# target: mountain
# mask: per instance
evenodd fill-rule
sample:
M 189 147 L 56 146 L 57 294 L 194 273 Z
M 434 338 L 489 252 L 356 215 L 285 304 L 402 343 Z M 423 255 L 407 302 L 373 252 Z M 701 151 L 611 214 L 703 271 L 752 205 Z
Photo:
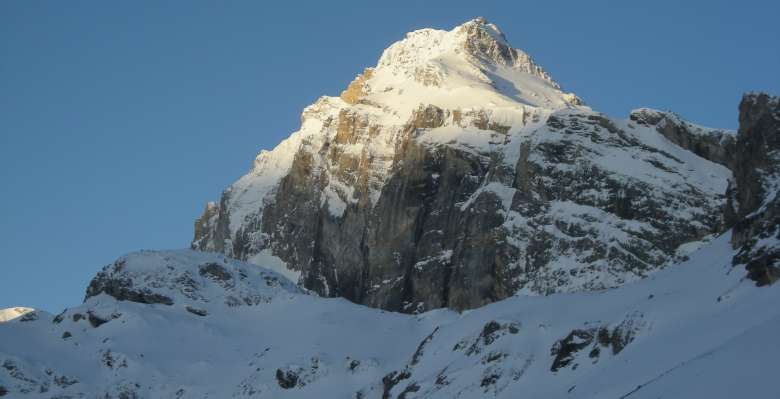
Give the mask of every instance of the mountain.
M 88 287 L 85 302 L 56 316 L 36 312 L 0 325 L 0 395 L 12 398 L 388 398 L 656 398 L 692 398 L 775 397 L 774 363 L 780 355 L 780 346 L 774 344 L 780 324 L 780 290 L 775 286 L 760 289 L 732 264 L 731 233 L 725 233 L 691 254 L 688 261 L 612 290 L 541 296 L 516 296 L 461 314 L 445 308 L 414 315 L 376 310 L 341 299 L 308 295 L 278 273 L 216 254 L 188 250 L 139 252 L 122 257 L 99 273 Z
M 197 224 L 193 249 L 135 252 L 106 265 L 89 283 L 83 303 L 55 315 L 25 307 L 0 310 L 0 398 L 397 398 L 692 398 L 777 397 L 774 365 L 780 355 L 776 337 L 780 322 L 780 206 L 780 98 L 761 93 L 747 93 L 740 103 L 738 132 L 700 127 L 671 113 L 640 108 L 621 121 L 592 111 L 576 96 L 564 93 L 526 54 L 510 48 L 496 27 L 478 18 L 449 31 L 417 30 L 386 50 L 376 68 L 366 70 L 339 98 L 324 97 L 304 112 L 302 128 L 272 151 L 260 153 L 251 172 L 226 190 L 218 204 L 210 204 Z
M 275 269 L 318 295 L 343 298 L 373 307 L 412 313 L 443 307 L 459 310 L 477 307 L 521 293 L 534 295 L 610 288 L 634 281 L 681 260 L 711 235 L 723 231 L 722 212 L 736 138 L 735 132 L 699 127 L 671 113 L 645 109 L 636 110 L 626 119 L 615 119 L 594 111 L 575 95 L 566 92 L 524 52 L 511 47 L 497 27 L 479 18 L 447 31 L 427 29 L 412 32 L 385 50 L 375 67 L 364 70 L 339 97 L 323 97 L 303 111 L 301 128 L 272 150 L 259 153 L 250 172 L 225 190 L 218 203 L 210 203 L 195 224 L 194 249 L 213 251 Z

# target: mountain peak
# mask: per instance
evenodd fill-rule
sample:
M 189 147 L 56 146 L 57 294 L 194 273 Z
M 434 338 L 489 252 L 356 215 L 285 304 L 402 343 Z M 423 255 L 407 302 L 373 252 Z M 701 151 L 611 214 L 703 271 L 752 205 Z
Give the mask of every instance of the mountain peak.
M 517 59 L 516 57 L 518 50 L 512 48 L 502 31 L 495 25 L 488 22 L 484 17 L 477 17 L 453 29 L 463 36 L 463 45 L 467 52 L 473 56 L 482 58 L 486 61 L 498 64 L 509 65 L 513 65 Z
M 477 37 L 487 34 L 495 41 L 508 46 L 509 44 L 504 34 L 496 25 L 491 23 L 485 17 L 476 17 L 456 27 L 455 30 L 464 31 L 468 36 Z
M 35 311 L 36 310 L 31 308 L 25 307 L 10 307 L 12 308 L 0 309 L 0 323 L 16 319 L 23 316 L 28 313 Z
M 560 87 L 542 67 L 536 64 L 528 54 L 511 46 L 500 29 L 483 18 L 479 17 L 468 21 L 448 31 L 426 28 L 407 33 L 403 39 L 392 44 L 385 50 L 374 68 L 369 68 L 354 80 L 341 99 L 353 104 L 364 98 L 365 102 L 388 106 L 404 114 L 422 104 L 431 104 L 450 109 L 476 107 L 492 104 L 504 107 L 516 107 L 520 105 L 551 109 L 565 108 L 584 104 L 573 94 L 563 92 Z

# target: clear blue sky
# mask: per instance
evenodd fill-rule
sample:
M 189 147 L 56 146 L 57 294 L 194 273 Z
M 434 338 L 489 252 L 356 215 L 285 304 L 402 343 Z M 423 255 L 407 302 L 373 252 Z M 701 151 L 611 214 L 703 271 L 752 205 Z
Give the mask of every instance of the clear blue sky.
M 625 116 L 630 109 L 643 106 L 674 110 L 690 120 L 709 126 L 735 128 L 740 94 L 750 89 L 780 93 L 780 7 L 776 1 L 542 1 L 295 2 L 134 1 L 130 2 L 32 1 L 0 1 L 0 210 L 0 307 L 26 305 L 55 312 L 81 302 L 88 281 L 101 266 L 132 250 L 188 247 L 194 222 L 207 200 L 217 199 L 222 189 L 247 171 L 259 149 L 271 148 L 298 127 L 300 110 L 321 95 L 337 95 L 364 66 L 374 65 L 382 50 L 410 30 L 426 27 L 450 28 L 480 14 L 499 26 L 513 45 L 529 52 L 567 91 L 573 91 L 596 109 L 614 116 Z

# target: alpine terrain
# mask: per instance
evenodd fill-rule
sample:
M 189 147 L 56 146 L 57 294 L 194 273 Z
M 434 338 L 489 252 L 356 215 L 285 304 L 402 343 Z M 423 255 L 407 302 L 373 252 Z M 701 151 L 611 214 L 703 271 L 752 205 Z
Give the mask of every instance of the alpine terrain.
M 591 110 L 577 96 L 563 92 L 550 76 L 525 53 L 511 48 L 497 28 L 478 18 L 448 32 L 428 29 L 412 32 L 384 52 L 376 67 L 365 69 L 338 98 L 323 97 L 303 111 L 301 129 L 270 152 L 260 152 L 251 171 L 225 190 L 218 204 L 210 204 L 196 224 L 193 248 L 218 252 L 253 263 L 269 265 L 321 296 L 340 296 L 368 306 L 411 313 L 444 307 L 460 310 L 478 307 L 520 293 L 535 295 L 612 288 L 639 279 L 680 260 L 703 239 L 723 229 L 723 209 L 735 138 L 733 132 L 694 126 L 673 114 L 641 108 L 622 121 Z
M 425 29 L 412 32 L 386 49 L 375 67 L 366 68 L 338 97 L 322 97 L 303 111 L 300 129 L 271 151 L 261 151 L 249 172 L 227 188 L 196 222 L 192 249 L 135 252 L 106 265 L 87 286 L 84 303 L 55 315 L 25 307 L 0 310 L 0 397 L 21 398 L 523 398 L 777 398 L 775 362 L 780 358 L 780 291 L 774 283 L 780 276 L 780 98 L 762 93 L 746 93 L 738 106 L 739 131 L 701 127 L 670 112 L 639 108 L 622 120 L 601 114 L 561 87 L 525 53 L 512 47 L 497 27 L 478 17 L 449 31 Z

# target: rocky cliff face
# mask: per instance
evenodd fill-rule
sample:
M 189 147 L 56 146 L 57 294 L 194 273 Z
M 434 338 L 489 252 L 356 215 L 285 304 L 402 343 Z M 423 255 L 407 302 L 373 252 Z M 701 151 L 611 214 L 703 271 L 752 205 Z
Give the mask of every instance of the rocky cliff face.
M 672 142 L 690 151 L 703 158 L 725 166 L 733 170 L 735 166 L 736 135 L 733 131 L 704 128 L 683 120 L 676 114 L 669 112 L 663 112 L 645 108 L 633 111 L 630 115 L 631 120 L 641 125 L 655 127 L 658 132 Z
M 303 111 L 301 128 L 273 150 L 259 154 L 251 171 L 223 192 L 219 204 L 210 204 L 196 224 L 193 247 L 271 266 L 323 296 L 341 296 L 373 307 L 410 312 L 442 307 L 467 310 L 519 293 L 538 294 L 609 288 L 643 277 L 683 257 L 698 241 L 721 230 L 725 188 L 733 165 L 734 133 L 691 125 L 673 114 L 639 109 L 627 120 L 610 118 L 587 107 L 574 94 L 564 93 L 551 77 L 526 54 L 511 47 L 496 26 L 478 18 L 450 31 L 424 30 L 413 32 L 384 51 L 376 67 L 364 70 L 338 98 L 324 96 Z
M 751 278 L 759 285 L 769 284 L 780 278 L 780 201 L 778 194 L 780 187 L 780 98 L 758 93 L 744 95 L 739 107 L 739 116 L 740 126 L 735 155 L 734 184 L 729 190 L 726 219 L 733 228 L 732 245 L 740 251 L 734 258 L 734 265 L 745 265 Z

